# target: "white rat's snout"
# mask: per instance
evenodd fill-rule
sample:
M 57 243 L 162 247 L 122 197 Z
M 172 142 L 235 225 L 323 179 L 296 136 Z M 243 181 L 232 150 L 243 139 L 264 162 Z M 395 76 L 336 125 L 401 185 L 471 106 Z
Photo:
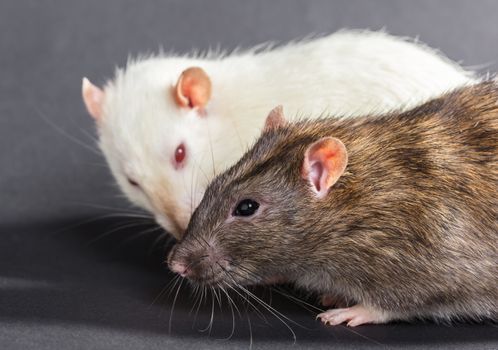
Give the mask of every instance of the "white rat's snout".
M 167 230 L 169 226 L 169 224 L 166 218 L 163 216 L 159 214 L 156 214 L 155 217 L 156 222 L 165 229 Z
M 185 232 L 188 225 L 189 217 L 182 215 L 178 216 L 170 215 L 167 216 L 161 213 L 155 213 L 155 219 L 157 223 L 178 240 L 182 238 Z
M 156 214 L 155 217 L 156 222 L 168 232 L 173 235 L 176 239 L 180 239 L 185 231 L 186 227 L 182 227 L 177 224 L 173 223 L 170 219 L 161 214 Z

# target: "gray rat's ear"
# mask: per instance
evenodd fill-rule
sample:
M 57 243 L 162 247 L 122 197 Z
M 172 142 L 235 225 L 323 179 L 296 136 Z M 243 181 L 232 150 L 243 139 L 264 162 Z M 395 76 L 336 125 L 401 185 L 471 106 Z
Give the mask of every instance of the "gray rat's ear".
M 267 117 L 265 122 L 264 131 L 268 131 L 272 130 L 277 129 L 284 126 L 287 123 L 283 112 L 283 107 L 282 105 L 278 105 L 270 111 Z
M 308 181 L 319 199 L 325 197 L 329 190 L 343 174 L 346 168 L 348 161 L 348 155 L 345 145 L 339 139 L 332 137 L 325 137 L 310 145 L 306 150 L 301 171 L 302 177 Z
M 104 92 L 98 87 L 93 84 L 85 77 L 82 81 L 82 97 L 88 112 L 95 120 L 99 121 L 102 117 L 102 113 L 104 97 Z
M 174 94 L 175 100 L 180 107 L 198 108 L 202 110 L 210 100 L 212 84 L 210 79 L 206 72 L 201 67 L 190 67 L 182 72 L 174 89 Z

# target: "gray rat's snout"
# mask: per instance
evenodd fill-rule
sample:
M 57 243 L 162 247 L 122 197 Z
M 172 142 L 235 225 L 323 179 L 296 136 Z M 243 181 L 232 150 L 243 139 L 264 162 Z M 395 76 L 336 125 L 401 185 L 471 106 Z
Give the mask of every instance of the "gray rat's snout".
M 229 278 L 228 271 L 230 267 L 230 259 L 220 252 L 218 248 L 210 244 L 204 244 L 194 247 L 186 242 L 182 242 L 174 247 L 168 257 L 168 264 L 170 269 L 181 276 L 201 284 L 212 285 Z

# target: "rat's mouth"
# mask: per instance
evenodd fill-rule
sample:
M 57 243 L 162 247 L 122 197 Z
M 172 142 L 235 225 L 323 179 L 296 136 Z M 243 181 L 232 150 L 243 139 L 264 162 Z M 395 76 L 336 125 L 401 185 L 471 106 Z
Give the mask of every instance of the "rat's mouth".
M 217 287 L 238 284 L 235 280 L 228 265 L 222 266 L 222 264 L 217 263 L 214 265 L 205 262 L 205 256 L 201 256 L 192 262 L 188 262 L 170 261 L 169 263 L 170 269 L 189 281 L 195 285 L 206 287 Z
M 213 277 L 201 279 L 188 278 L 188 280 L 197 285 L 204 287 L 221 287 L 231 285 L 221 276 L 213 276 Z
M 185 277 L 194 284 L 206 287 L 224 287 L 228 288 L 249 286 L 263 283 L 268 284 L 273 284 L 273 281 L 264 282 L 267 280 L 260 278 L 256 279 L 249 276 L 245 276 L 235 269 L 233 268 L 220 266 L 218 269 L 209 268 L 208 271 L 194 273 Z
M 195 239 L 194 236 L 187 236 L 186 240 L 193 237 L 191 241 L 182 241 L 173 247 L 168 256 L 168 265 L 172 271 L 187 279 L 195 285 L 203 287 L 239 287 L 257 284 L 264 282 L 265 278 L 254 273 L 251 267 L 236 261 L 215 243 L 200 239 Z

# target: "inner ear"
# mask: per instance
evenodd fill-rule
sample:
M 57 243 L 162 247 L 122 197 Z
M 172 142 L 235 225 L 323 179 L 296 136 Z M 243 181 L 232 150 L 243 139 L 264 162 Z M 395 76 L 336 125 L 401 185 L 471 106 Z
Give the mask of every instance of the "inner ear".
M 99 121 L 102 117 L 102 113 L 104 97 L 104 92 L 98 87 L 90 82 L 87 78 L 82 78 L 82 97 L 88 112 L 95 120 Z
M 321 192 L 321 179 L 323 175 L 323 166 L 321 162 L 315 162 L 311 164 L 310 163 L 309 178 L 309 179 L 312 184 L 315 188 L 317 192 Z
M 190 67 L 181 73 L 181 74 L 174 89 L 174 95 L 176 103 L 181 107 L 197 108 L 201 110 L 207 105 L 211 97 L 211 81 L 208 75 L 202 68 L 196 67 Z
M 310 145 L 305 152 L 302 168 L 302 177 L 309 182 L 313 190 L 319 198 L 323 198 L 328 192 L 331 187 L 335 184 L 345 171 L 347 165 L 348 159 L 347 151 L 345 146 L 339 139 L 332 137 L 325 137 Z

